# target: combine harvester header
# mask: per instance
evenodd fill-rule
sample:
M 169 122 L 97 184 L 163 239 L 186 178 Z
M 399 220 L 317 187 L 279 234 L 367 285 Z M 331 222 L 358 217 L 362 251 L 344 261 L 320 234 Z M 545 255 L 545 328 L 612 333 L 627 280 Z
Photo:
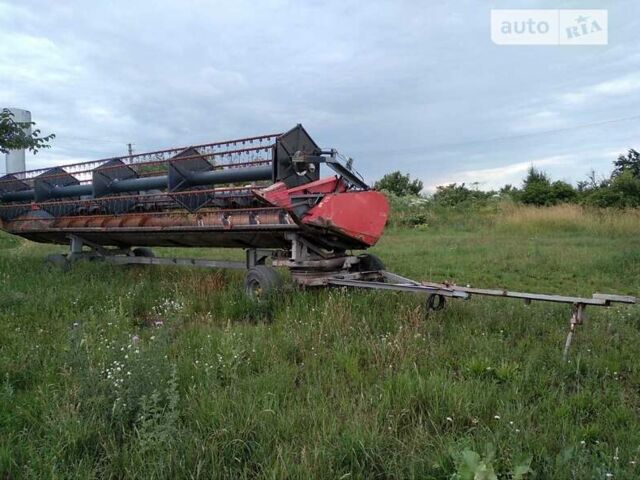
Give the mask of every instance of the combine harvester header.
M 287 132 L 146 153 L 10 174 L 0 178 L 0 227 L 10 233 L 38 242 L 70 245 L 70 253 L 47 256 L 46 262 L 65 269 L 80 259 L 99 260 L 120 264 L 179 265 L 246 269 L 245 288 L 249 295 L 259 296 L 280 286 L 281 278 L 273 267 L 289 268 L 294 283 L 304 286 L 341 286 L 392 290 L 426 294 L 428 309 L 442 309 L 446 297 L 467 298 L 474 294 L 573 304 L 571 327 L 565 349 L 566 354 L 576 325 L 583 322 L 586 305 L 609 306 L 612 302 L 635 303 L 635 297 L 596 294 L 591 298 L 557 296 L 471 288 L 439 283 L 420 283 L 386 271 L 381 261 L 372 254 L 351 255 L 350 250 L 364 250 L 376 244 L 383 232 L 389 209 L 385 196 L 371 189 L 353 168 L 351 159 L 343 158 L 335 149 L 321 149 L 300 124 Z M 246 262 L 235 262 L 182 258 L 155 257 L 149 246 L 242 248 L 246 250 Z M 333 171 L 333 175 L 321 179 L 320 172 L 323 163 Z

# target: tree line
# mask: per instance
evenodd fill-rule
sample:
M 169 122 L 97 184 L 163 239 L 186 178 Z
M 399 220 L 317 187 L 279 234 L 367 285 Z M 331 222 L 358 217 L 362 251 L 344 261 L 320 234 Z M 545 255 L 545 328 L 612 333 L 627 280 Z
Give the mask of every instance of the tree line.
M 560 180 L 552 180 L 547 173 L 532 166 L 523 180 L 522 186 L 518 187 L 508 184 L 497 190 L 484 191 L 477 188 L 477 184 L 472 184 L 471 188 L 464 183 L 454 183 L 437 187 L 431 199 L 439 204 L 452 206 L 495 198 L 508 198 L 516 202 L 532 205 L 545 206 L 567 203 L 576 203 L 599 207 L 608 207 L 627 208 L 640 207 L 640 152 L 630 148 L 627 153 L 619 155 L 613 163 L 613 170 L 608 176 L 600 178 L 592 171 L 585 180 L 579 181 L 576 186 Z M 386 175 L 374 184 L 376 189 L 386 191 L 398 196 L 420 196 L 424 185 L 419 179 L 411 180 L 409 175 L 396 171 Z

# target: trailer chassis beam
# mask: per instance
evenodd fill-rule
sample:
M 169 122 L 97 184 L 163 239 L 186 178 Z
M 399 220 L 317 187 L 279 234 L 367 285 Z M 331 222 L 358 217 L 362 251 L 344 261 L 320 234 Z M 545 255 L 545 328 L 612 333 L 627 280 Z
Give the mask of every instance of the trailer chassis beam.
M 564 346 L 562 358 L 566 360 L 578 326 L 583 324 L 586 319 L 586 306 L 608 307 L 613 303 L 636 304 L 636 297 L 595 293 L 591 298 L 585 297 L 554 295 L 460 286 L 449 283 L 419 282 L 385 270 L 364 270 L 359 265 L 363 257 L 328 251 L 295 234 L 286 236 L 291 243 L 290 250 L 276 250 L 247 248 L 245 261 L 232 261 L 191 258 L 141 256 L 136 254 L 136 249 L 126 248 L 106 248 L 76 235 L 69 235 L 70 253 L 64 257 L 67 265 L 83 259 L 100 260 L 119 265 L 158 265 L 249 270 L 265 265 L 270 258 L 272 267 L 285 267 L 291 271 L 294 282 L 303 287 L 315 287 L 330 286 L 427 294 L 427 310 L 439 310 L 444 307 L 446 298 L 468 299 L 475 295 L 523 300 L 527 306 L 533 301 L 570 304 L 572 308 L 569 329 Z M 86 245 L 90 250 L 83 250 Z
M 635 304 L 637 299 L 632 296 L 603 294 L 595 293 L 591 298 L 521 292 L 493 289 L 484 289 L 460 286 L 448 283 L 418 282 L 387 271 L 380 271 L 385 282 L 368 281 L 346 278 L 337 274 L 326 281 L 327 285 L 418 293 L 428 293 L 427 308 L 440 309 L 444 306 L 444 298 L 470 299 L 472 295 L 517 299 L 522 299 L 527 306 L 533 301 L 538 301 L 571 304 L 572 308 L 569 329 L 563 351 L 563 359 L 566 360 L 574 337 L 577 333 L 577 327 L 583 324 L 586 319 L 586 309 L 588 305 L 594 306 L 607 307 L 614 303 Z M 436 298 L 439 298 L 438 302 L 430 302 Z
M 256 265 L 262 265 L 268 256 L 264 250 L 252 249 L 247 249 L 247 258 L 245 262 L 191 258 L 143 256 L 137 256 L 134 249 L 106 248 L 76 235 L 69 235 L 70 243 L 70 252 L 66 257 L 68 262 L 73 263 L 83 259 L 104 261 L 108 263 L 119 265 L 155 265 L 184 266 L 205 268 L 244 269 L 251 268 Z M 84 246 L 89 247 L 88 251 L 84 250 Z

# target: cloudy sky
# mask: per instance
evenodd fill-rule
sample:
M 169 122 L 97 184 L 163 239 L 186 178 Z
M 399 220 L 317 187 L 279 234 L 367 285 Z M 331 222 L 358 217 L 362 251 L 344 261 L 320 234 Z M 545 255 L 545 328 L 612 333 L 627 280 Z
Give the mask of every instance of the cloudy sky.
M 616 155 L 631 147 L 640 148 L 640 39 L 637 28 L 640 1 L 624 1 L 422 1 L 324 1 L 246 0 L 220 1 L 174 0 L 132 1 L 0 0 L 0 104 L 28 109 L 44 133 L 57 133 L 52 149 L 27 158 L 28 169 L 126 153 L 126 143 L 132 142 L 136 152 L 283 131 L 301 122 L 322 147 L 334 148 L 355 158 L 357 168 L 369 181 L 397 168 L 423 180 L 429 191 L 436 185 L 453 182 L 477 182 L 481 189 L 519 182 L 532 163 L 558 178 L 576 182 L 593 169 L 605 175 Z M 490 8 L 608 8 L 609 42 L 606 46 L 497 46 L 490 39 Z

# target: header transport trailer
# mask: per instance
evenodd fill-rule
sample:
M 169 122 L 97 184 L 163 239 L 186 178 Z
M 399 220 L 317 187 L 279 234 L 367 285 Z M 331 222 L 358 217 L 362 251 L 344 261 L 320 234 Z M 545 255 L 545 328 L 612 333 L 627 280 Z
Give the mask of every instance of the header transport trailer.
M 245 288 L 249 295 L 259 296 L 280 286 L 281 278 L 273 267 L 289 268 L 294 283 L 303 286 L 339 286 L 393 290 L 426 294 L 428 309 L 443 308 L 446 297 L 467 299 L 473 294 L 572 304 L 571 331 L 568 336 L 566 350 L 576 325 L 583 322 L 586 305 L 607 306 L 614 302 L 635 303 L 635 297 L 595 294 L 590 298 L 558 296 L 473 288 L 440 283 L 421 283 L 387 271 L 377 257 L 368 253 L 352 254 L 353 250 L 365 250 L 374 245 L 382 235 L 389 213 L 388 204 L 383 194 L 370 189 L 353 167 L 353 162 L 332 149 L 320 148 L 302 126 L 298 125 L 285 133 L 271 134 L 181 148 L 177 148 L 10 174 L 0 178 L 0 225 L 4 231 L 38 242 L 70 245 L 69 254 L 48 255 L 45 262 L 65 269 L 80 259 L 99 260 L 120 264 L 175 265 L 246 269 Z M 246 249 L 246 262 L 236 262 L 183 258 L 156 257 L 150 247 L 225 247 Z M 333 175 L 320 177 L 322 164 L 333 170 Z

